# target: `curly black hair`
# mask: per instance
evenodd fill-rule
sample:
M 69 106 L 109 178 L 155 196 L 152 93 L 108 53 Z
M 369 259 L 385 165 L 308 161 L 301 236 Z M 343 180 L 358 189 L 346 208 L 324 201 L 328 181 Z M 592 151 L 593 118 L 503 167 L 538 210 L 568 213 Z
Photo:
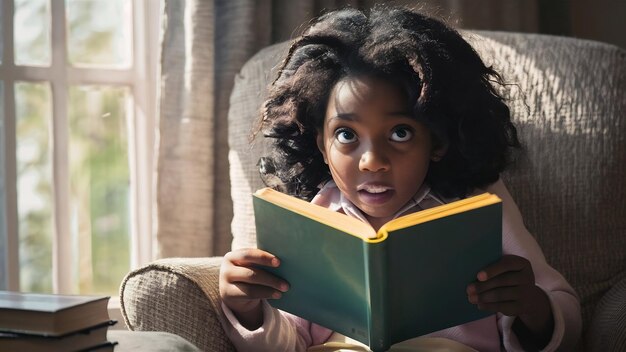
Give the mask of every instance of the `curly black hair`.
M 356 9 L 348 8 L 327 13 L 315 20 L 303 35 L 293 41 L 276 79 L 270 87 L 268 98 L 264 103 L 258 129 L 267 137 L 273 139 L 274 154 L 259 160 L 260 172 L 265 183 L 286 193 L 309 200 L 318 192 L 320 185 L 332 177 L 316 144 L 316 135 L 322 128 L 329 96 L 336 83 L 347 77 L 362 75 L 382 77 L 405 91 L 416 117 L 430 128 L 435 147 L 446 145 L 447 150 L 442 159 L 431 163 L 425 181 L 435 192 L 447 197 L 464 197 L 478 187 L 483 187 L 496 181 L 501 173 L 510 163 L 512 151 L 520 147 L 516 129 L 512 123 L 508 106 L 492 84 L 504 85 L 502 78 L 496 71 L 484 64 L 476 52 L 457 31 L 438 20 L 404 7 L 375 6 L 368 15 Z

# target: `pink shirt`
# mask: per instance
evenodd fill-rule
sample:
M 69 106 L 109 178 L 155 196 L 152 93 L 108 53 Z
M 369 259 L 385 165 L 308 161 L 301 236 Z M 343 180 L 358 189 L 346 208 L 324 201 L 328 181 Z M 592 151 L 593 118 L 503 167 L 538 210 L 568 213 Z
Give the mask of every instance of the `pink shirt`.
M 553 351 L 559 348 L 565 350 L 571 350 L 580 336 L 582 321 L 579 301 L 575 292 L 560 273 L 548 265 L 538 244 L 525 227 L 520 212 L 503 183 L 501 179 L 484 190 L 479 190 L 476 194 L 486 191 L 497 195 L 503 200 L 503 255 L 512 254 L 526 258 L 531 262 L 535 276 L 537 286 L 545 291 L 550 300 L 554 321 L 554 330 L 550 341 L 543 351 Z M 227 319 L 222 324 L 227 335 L 239 351 L 304 351 L 310 346 L 324 343 L 331 337 L 332 331 L 293 315 L 273 308 L 263 300 L 264 324 L 255 331 L 248 330 L 239 323 L 231 311 L 222 303 L 222 308 Z M 432 333 L 426 336 L 449 338 L 481 351 L 523 351 L 511 328 L 515 318 L 499 314 Z M 361 211 L 344 197 L 331 180 L 321 189 L 312 202 L 357 218 L 367 222 Z M 408 203 L 395 216 L 430 208 L 452 201 L 435 196 L 425 184 Z

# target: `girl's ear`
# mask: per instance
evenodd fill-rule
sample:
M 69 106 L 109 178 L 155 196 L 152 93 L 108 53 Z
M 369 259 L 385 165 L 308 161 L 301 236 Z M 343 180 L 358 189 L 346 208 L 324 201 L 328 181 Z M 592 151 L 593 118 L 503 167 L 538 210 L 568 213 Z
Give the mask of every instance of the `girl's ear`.
M 431 153 L 430 159 L 434 162 L 437 162 L 441 160 L 445 155 L 448 149 L 448 145 L 447 143 L 433 150 Z
M 328 162 L 326 152 L 324 146 L 324 142 L 323 131 L 318 130 L 317 133 L 316 140 L 317 146 L 321 153 L 322 153 L 323 157 L 325 163 L 328 164 Z

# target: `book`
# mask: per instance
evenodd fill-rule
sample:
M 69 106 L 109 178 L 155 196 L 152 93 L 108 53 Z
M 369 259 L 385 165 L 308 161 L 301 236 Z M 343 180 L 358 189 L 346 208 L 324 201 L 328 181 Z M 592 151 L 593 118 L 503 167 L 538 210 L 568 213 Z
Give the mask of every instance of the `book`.
M 289 282 L 291 288 L 278 299 L 268 301 L 274 307 L 291 313 L 366 344 L 374 351 L 384 351 L 395 343 L 436 331 L 486 317 L 492 314 L 481 310 L 467 300 L 466 285 L 476 280 L 477 272 L 502 257 L 502 202 L 496 195 L 487 193 L 399 217 L 382 226 L 376 233 L 370 225 L 359 220 L 265 187 L 254 193 L 253 200 L 258 247 L 277 256 L 282 264 L 277 268 L 263 268 Z
M 114 325 L 116 321 L 112 320 L 107 322 L 93 327 L 59 336 L 46 336 L 33 334 L 0 332 L 0 351 L 59 352 L 90 350 L 98 348 L 104 348 L 107 341 L 107 333 L 109 326 Z
M 0 291 L 0 332 L 7 332 L 36 334 L 46 336 L 59 336 L 109 322 L 109 318 L 107 306 L 110 296 L 63 295 L 13 292 L 5 291 Z

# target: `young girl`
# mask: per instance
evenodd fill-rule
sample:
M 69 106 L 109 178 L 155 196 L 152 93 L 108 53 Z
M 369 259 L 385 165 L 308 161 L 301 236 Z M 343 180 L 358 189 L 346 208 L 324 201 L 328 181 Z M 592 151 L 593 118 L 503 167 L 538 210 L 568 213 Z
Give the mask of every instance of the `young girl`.
M 266 180 L 280 180 L 275 186 L 284 192 L 360 219 L 376 229 L 393 218 L 487 191 L 498 195 L 503 201 L 503 258 L 477 273 L 475 281 L 466 287 L 468 300 L 480 309 L 496 313 L 486 318 L 433 333 L 427 337 L 445 338 L 480 351 L 507 351 L 569 349 L 575 344 L 581 329 L 580 306 L 575 292 L 562 276 L 547 264 L 539 246 L 525 228 L 520 213 L 499 176 L 508 164 L 511 152 L 520 146 L 507 106 L 491 84 L 503 84 L 500 76 L 483 62 L 467 42 L 454 30 L 436 20 L 404 8 L 376 7 L 367 15 L 355 9 L 340 10 L 323 15 L 293 43 L 264 106 L 260 128 L 266 136 L 274 140 L 274 156 L 262 159 L 261 170 Z M 271 307 L 266 300 L 278 298 L 289 289 L 289 284 L 263 270 L 263 266 L 278 267 L 281 259 L 259 249 L 246 249 L 228 253 L 224 258 L 219 281 L 222 307 L 227 318 L 223 325 L 228 335 L 239 351 L 302 351 L 338 338 L 332 331 Z

